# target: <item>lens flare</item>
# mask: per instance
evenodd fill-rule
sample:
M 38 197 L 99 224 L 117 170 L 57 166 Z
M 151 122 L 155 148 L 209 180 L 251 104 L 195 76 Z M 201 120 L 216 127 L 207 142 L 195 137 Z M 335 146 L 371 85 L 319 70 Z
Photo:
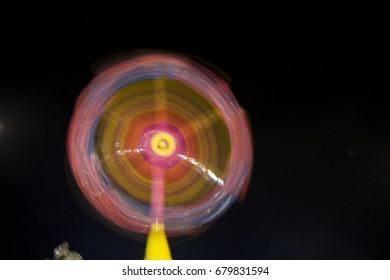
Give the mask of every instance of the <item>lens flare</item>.
M 171 236 L 190 234 L 202 228 L 221 215 L 241 196 L 245 193 L 252 166 L 252 149 L 251 136 L 245 111 L 238 104 L 225 80 L 194 60 L 181 55 L 162 53 L 144 53 L 110 66 L 99 73 L 84 90 L 77 100 L 68 133 L 67 148 L 69 163 L 80 190 L 97 211 L 109 221 L 127 231 L 147 234 L 156 217 L 163 220 L 166 233 Z

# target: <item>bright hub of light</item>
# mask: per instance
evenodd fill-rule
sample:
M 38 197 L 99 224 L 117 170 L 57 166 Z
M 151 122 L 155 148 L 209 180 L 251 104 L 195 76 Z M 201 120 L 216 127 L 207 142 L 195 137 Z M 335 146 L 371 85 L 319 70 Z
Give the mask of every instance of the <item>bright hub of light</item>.
M 176 149 L 176 144 L 174 138 L 169 134 L 165 132 L 159 132 L 154 134 L 151 140 L 150 144 L 153 151 L 156 155 L 164 157 L 168 157 L 174 153 Z

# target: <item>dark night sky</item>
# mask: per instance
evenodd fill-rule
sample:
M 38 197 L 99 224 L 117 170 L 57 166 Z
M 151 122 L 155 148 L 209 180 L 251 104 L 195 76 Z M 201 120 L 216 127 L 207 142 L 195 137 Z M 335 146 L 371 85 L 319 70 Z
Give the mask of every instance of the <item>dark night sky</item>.
M 389 107 L 382 88 L 381 35 L 364 22 L 339 24 L 332 28 L 321 20 L 280 24 L 276 22 L 261 23 L 256 17 L 241 14 L 242 20 L 238 20 L 230 15 L 202 14 L 166 10 L 146 20 L 132 17 L 108 22 L 102 19 L 67 20 L 55 18 L 27 20 L 19 26 L 3 27 L 0 87 L 0 180 L 2 207 L 2 243 L 0 249 L 2 259 L 43 259 L 52 257 L 52 250 L 64 240 L 87 259 L 142 259 L 145 244 L 122 237 L 94 220 L 80 209 L 71 195 L 65 173 L 65 136 L 76 98 L 92 78 L 94 63 L 103 57 L 115 53 L 147 48 L 185 52 L 208 60 L 222 69 L 232 78 L 231 86 L 239 102 L 248 112 L 253 127 L 254 159 L 253 173 L 247 196 L 243 203 L 236 204 L 208 231 L 186 242 L 175 242 L 170 249 L 175 259 L 390 259 L 390 118 Z

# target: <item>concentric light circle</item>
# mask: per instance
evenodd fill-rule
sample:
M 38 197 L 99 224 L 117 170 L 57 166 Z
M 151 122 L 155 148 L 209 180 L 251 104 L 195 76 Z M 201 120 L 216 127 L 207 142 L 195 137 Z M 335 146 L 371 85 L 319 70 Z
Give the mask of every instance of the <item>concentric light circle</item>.
M 205 67 L 186 57 L 172 54 L 158 53 L 150 53 L 136 56 L 110 67 L 99 73 L 78 98 L 68 133 L 68 158 L 75 178 L 83 194 L 94 207 L 109 221 L 126 230 L 141 233 L 148 233 L 151 222 L 151 187 L 156 180 L 163 180 L 164 190 L 164 213 L 165 229 L 168 235 L 180 235 L 192 233 L 224 213 L 239 196 L 244 194 L 252 166 L 252 154 L 251 137 L 245 112 L 238 104 L 225 81 Z M 163 170 L 164 177 L 156 178 L 156 170 Z
M 163 131 L 158 131 L 154 133 L 153 134 L 149 142 L 149 146 L 150 146 L 152 151 L 154 154 L 163 158 L 166 158 L 170 156 L 175 152 L 176 148 L 176 142 L 171 134 L 168 133 Z

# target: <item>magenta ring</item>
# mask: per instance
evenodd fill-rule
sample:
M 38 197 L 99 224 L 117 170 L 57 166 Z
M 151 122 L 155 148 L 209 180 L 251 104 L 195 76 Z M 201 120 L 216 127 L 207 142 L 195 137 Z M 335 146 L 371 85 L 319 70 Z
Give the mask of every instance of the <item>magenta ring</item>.
M 171 125 L 166 123 L 158 123 L 149 126 L 143 130 L 141 134 L 142 136 L 140 140 L 140 149 L 143 156 L 151 165 L 158 167 L 163 167 L 167 169 L 174 167 L 181 159 L 178 155 L 184 155 L 186 152 L 186 144 L 184 138 L 182 134 L 178 129 Z M 166 133 L 173 137 L 176 144 L 176 149 L 172 155 L 165 157 L 160 156 L 153 152 L 150 144 L 152 136 L 159 132 Z

